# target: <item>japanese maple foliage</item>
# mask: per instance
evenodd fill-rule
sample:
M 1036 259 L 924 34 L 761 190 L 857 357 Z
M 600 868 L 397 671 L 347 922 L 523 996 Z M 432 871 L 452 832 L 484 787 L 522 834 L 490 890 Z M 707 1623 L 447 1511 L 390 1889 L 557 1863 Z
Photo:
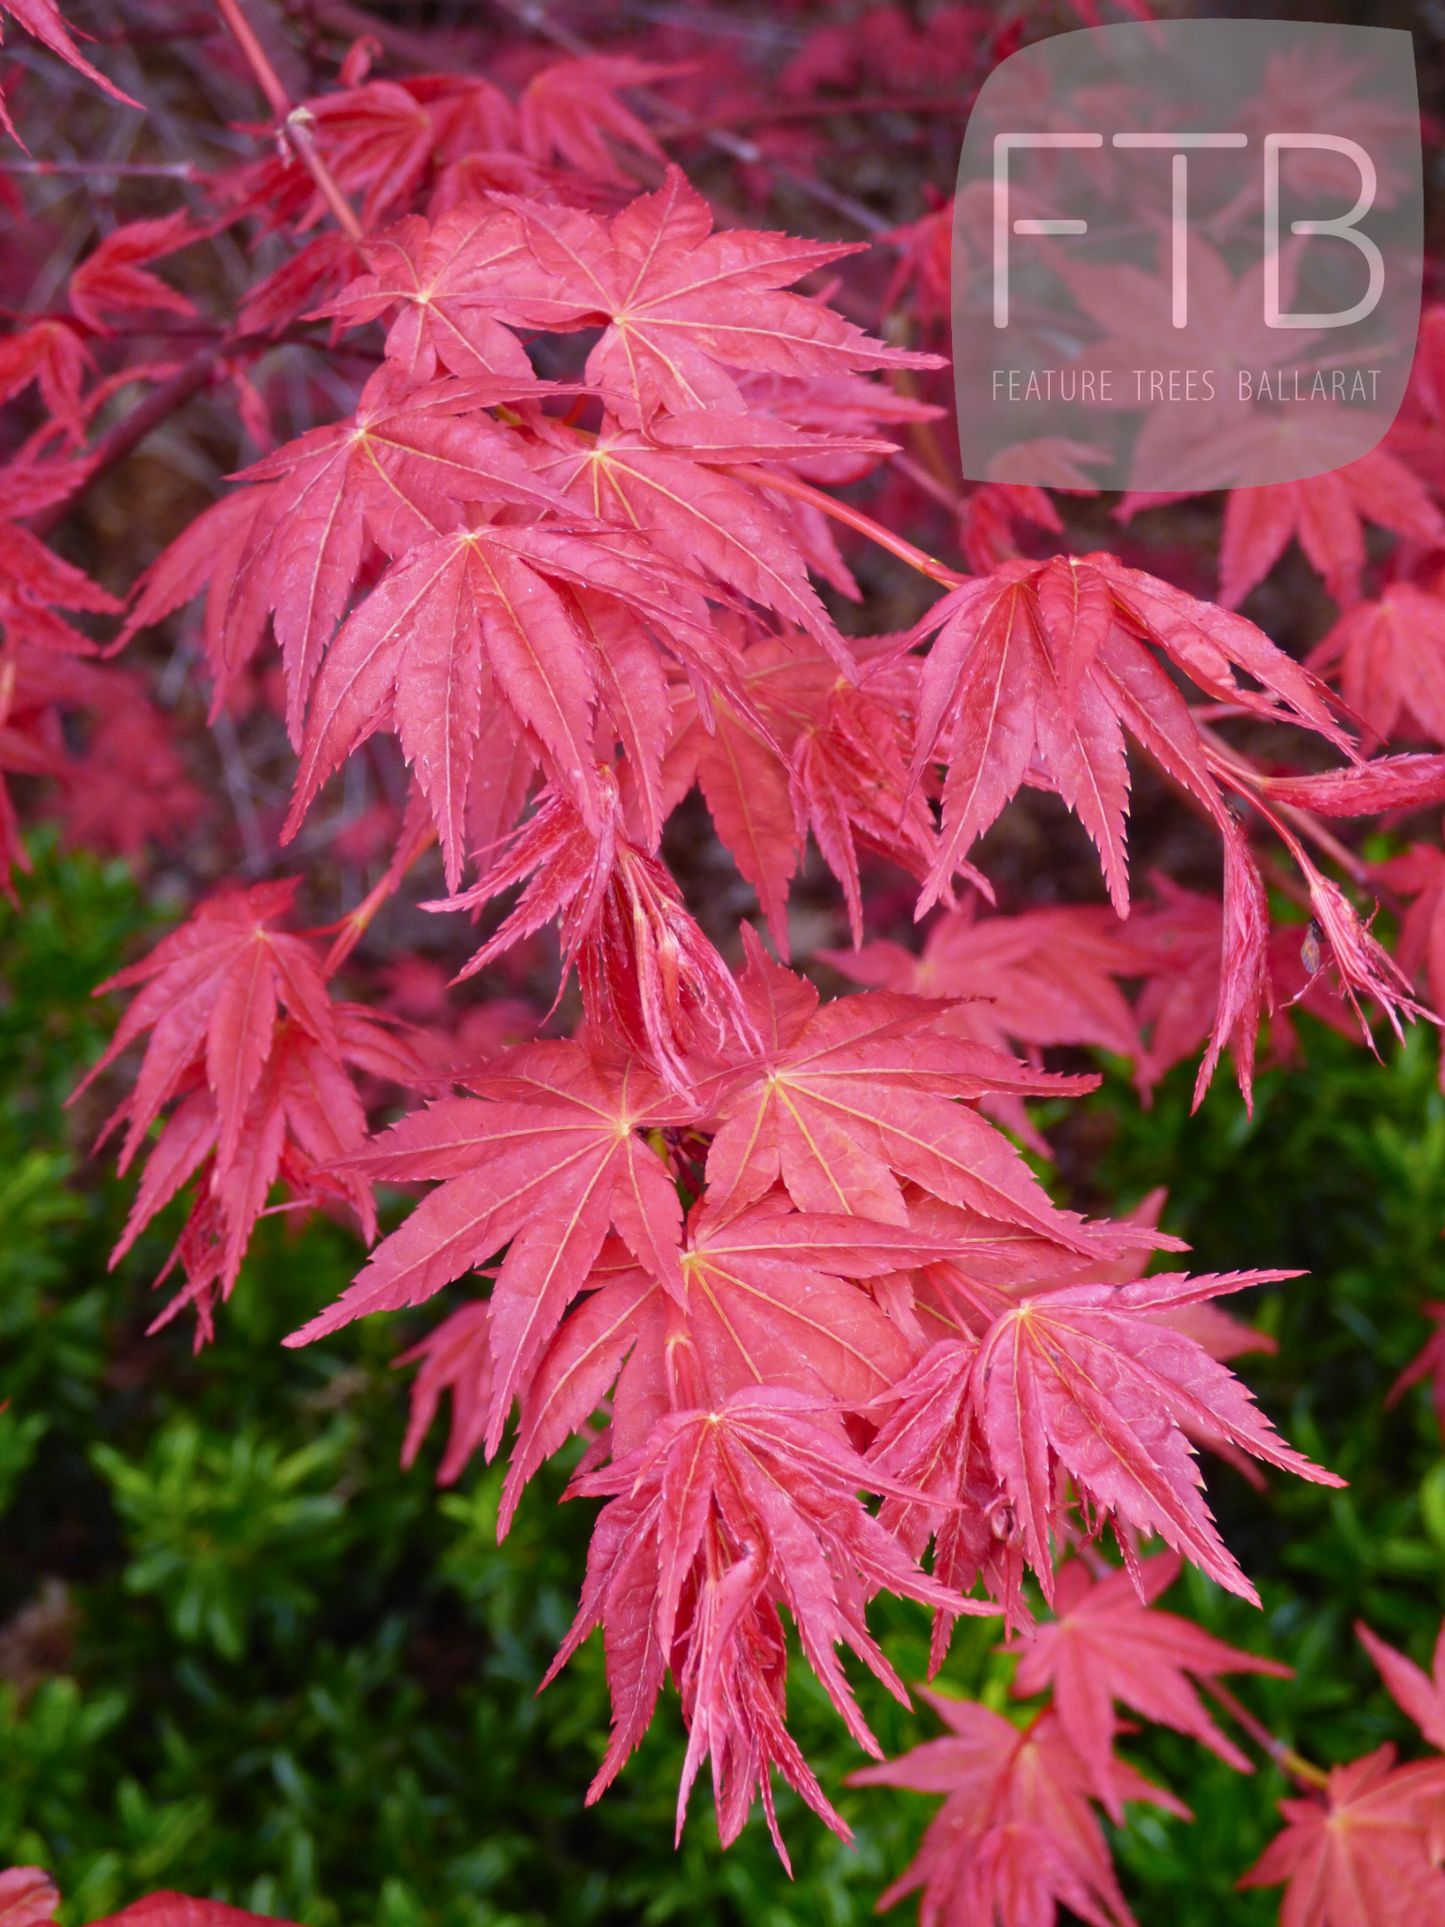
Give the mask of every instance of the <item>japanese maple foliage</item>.
M 1352 1927 L 1359 1921 L 1388 1920 L 1415 1927 L 1440 1919 L 1445 1908 L 1445 1868 L 1442 1864 L 1442 1841 L 1445 1837 L 1445 1759 L 1439 1755 L 1396 1766 L 1396 1748 L 1389 1743 L 1364 1757 L 1316 1776 L 1317 1797 L 1280 1802 L 1288 1824 L 1240 1883 L 1241 1887 L 1288 1883 L 1281 1915 L 1282 1927 Z M 1437 1642 L 1433 1679 L 1361 1624 L 1356 1629 L 1392 1696 L 1436 1750 L 1445 1740 L 1445 1702 L 1442 1698 L 1442 1644 Z
M 1123 1572 L 1095 1582 L 1081 1561 L 1074 1561 L 1064 1610 L 1023 1645 L 1014 1691 L 1027 1696 L 1052 1685 L 1054 1698 L 1020 1728 L 980 1705 L 925 1695 L 950 1731 L 891 1762 L 854 1773 L 852 1781 L 946 1794 L 911 1869 L 882 1896 L 884 1907 L 920 1888 L 922 1923 L 1006 1921 L 1048 1927 L 1061 1904 L 1094 1927 L 1129 1927 L 1133 1917 L 1117 1885 L 1090 1798 L 1119 1818 L 1122 1801 L 1145 1801 L 1177 1812 L 1177 1802 L 1113 1753 L 1111 1696 L 1193 1735 L 1228 1759 L 1234 1750 L 1200 1703 L 1183 1674 L 1206 1678 L 1225 1670 L 1270 1670 L 1269 1662 L 1224 1646 L 1188 1623 L 1132 1602 Z M 1392 1921 L 1418 1927 L 1440 1920 L 1445 1903 L 1441 1842 L 1445 1818 L 1445 1761 L 1437 1756 L 1397 1767 L 1392 1744 L 1325 1773 L 1283 1747 L 1276 1750 L 1309 1796 L 1280 1802 L 1288 1824 L 1239 1886 L 1287 1885 L 1280 1927 L 1370 1927 Z M 1441 1647 L 1432 1678 L 1361 1624 L 1357 1631 L 1394 1698 L 1434 1747 L 1444 1738 Z M 1149 1574 L 1149 1592 L 1161 1591 L 1179 1570 L 1171 1559 Z
M 910 1870 L 882 1895 L 884 1908 L 921 1888 L 920 1927 L 944 1927 L 944 1923 L 1020 1922 L 1020 1927 L 1047 1927 L 1062 1904 L 1092 1927 L 1132 1927 L 1133 1918 L 1118 1884 L 1102 1829 L 1090 1803 L 1091 1777 L 1052 1709 L 1046 1708 L 1022 1729 L 984 1706 L 927 1693 L 927 1700 L 949 1730 L 947 1737 L 926 1742 L 898 1760 L 853 1774 L 854 1784 L 894 1786 L 947 1795 Z M 1109 1784 L 1119 1795 L 1188 1817 L 1178 1800 L 1111 1755 Z
M 150 630 L 178 615 L 231 784 L 237 717 L 275 714 L 279 783 L 176 929 L 97 990 L 135 993 L 91 1076 L 112 1092 L 121 1172 L 146 1159 L 116 1259 L 184 1192 L 176 1296 L 209 1342 L 263 1213 L 317 1207 L 350 1218 L 371 1250 L 350 1286 L 287 1343 L 474 1284 L 398 1362 L 416 1365 L 407 1463 L 451 1395 L 442 1479 L 504 1454 L 503 1535 L 538 1467 L 580 1435 L 587 1445 L 568 1495 L 603 1501 L 560 1666 L 600 1627 L 614 1723 L 589 1799 L 623 1770 L 670 1679 L 688 1732 L 676 1823 L 706 1759 L 725 1844 L 759 1801 L 783 1859 L 773 1772 L 840 1834 L 848 1829 L 785 1723 L 791 1635 L 856 1743 L 882 1759 L 838 1649 L 908 1699 L 867 1618 L 880 1590 L 932 1609 L 935 1674 L 960 1615 L 999 1617 L 1022 1696 L 1053 1695 L 1028 1721 L 930 1693 L 950 1735 L 853 1779 L 948 1794 L 910 1875 L 930 1922 L 1047 1927 L 1060 1906 L 1098 1927 L 1131 1921 L 1094 1806 L 1183 1808 L 1116 1754 L 1120 1706 L 1250 1766 L 1199 1696 L 1227 1673 L 1283 1670 L 1154 1605 L 1187 1559 L 1232 1593 L 1258 1599 L 1210 1512 L 1199 1450 L 1338 1486 L 1278 1431 L 1225 1361 L 1269 1343 L 1213 1301 L 1295 1273 L 1144 1274 L 1154 1253 L 1184 1249 L 1145 1208 L 1115 1222 L 1067 1208 L 1037 1173 L 1051 1146 L 1031 1101 L 1077 1098 L 1098 1082 L 1045 1053 L 1094 1048 L 1131 1061 L 1141 1092 L 1198 1052 L 1197 1104 L 1227 1050 L 1248 1103 L 1259 1036 L 1284 1055 L 1295 1002 L 1371 1043 L 1375 1019 L 1441 1021 L 1445 859 L 1432 841 L 1371 865 L 1348 838 L 1445 799 L 1445 606 L 1429 553 L 1445 540 L 1434 318 L 1403 438 L 1335 475 L 1232 495 L 1223 512 L 1219 602 L 1073 537 L 1062 510 L 1087 450 L 1059 447 L 1060 498 L 1001 476 L 968 493 L 952 471 L 939 385 L 947 213 L 890 229 L 881 266 L 859 240 L 797 236 L 745 210 L 785 181 L 820 215 L 890 227 L 808 169 L 808 151 L 710 133 L 727 166 L 689 179 L 711 96 L 660 30 L 607 53 L 507 40 L 495 75 L 372 69 L 390 38 L 357 40 L 332 86 L 294 100 L 239 0 L 218 7 L 269 119 L 181 205 L 116 224 L 68 270 L 65 311 L 21 318 L 0 345 L 0 399 L 18 413 L 0 480 L 0 769 L 26 801 L 136 859 L 196 810 L 196 791 L 140 676 Z M 1290 1927 L 1361 1927 L 1340 1898 L 1356 1876 L 1404 1926 L 1439 1916 L 1439 1770 L 1375 1757 L 1335 1771 L 1249 1877 L 1290 1880 Z M 68 513 L 149 432 L 204 388 L 257 452 L 119 595 L 47 544 Z M 927 63 L 898 8 L 825 24 L 772 80 L 794 106 L 882 72 L 889 87 L 970 89 L 1001 49 L 986 15 L 941 8 Z M 1051 794 L 1094 846 L 1099 902 L 1019 902 L 989 838 L 1025 789 Z M 454 1025 L 421 957 L 391 961 L 391 991 L 429 1023 L 401 1023 L 364 945 L 383 906 L 421 876 L 440 945 L 495 1001 Z M 1237 609 L 1296 536 L 1341 610 L 1304 663 Z M 1148 768 L 1201 824 L 1221 880 L 1132 879 L 1130 808 Z M 371 887 L 340 922 L 318 922 L 335 779 L 377 767 L 396 781 L 346 832 L 376 839 Z M 695 791 L 758 916 L 720 916 L 669 860 Z M 185 265 L 217 239 L 266 252 L 223 313 Z M 324 415 L 283 409 L 262 368 L 281 344 L 326 370 Z M 1441 1688 L 1373 1641 L 1390 1688 L 1438 1744 Z M 109 94 L 48 0 L 3 0 L 22 25 Z M 794 893 L 826 870 L 852 950 L 815 944 Z M 881 554 L 944 593 L 877 620 L 871 572 Z M 0 879 L 26 863 L 17 807 L 0 787 Z M 379 1242 L 376 1186 L 430 1187 Z M 1398 957 L 1375 934 L 1374 886 L 1405 913 Z M 863 988 L 828 999 L 792 958 L 808 954 Z M 511 995 L 556 950 L 546 1015 Z M 212 344 L 178 365 L 164 344 L 191 327 Z M 1398 538 L 1374 565 L 1362 520 Z

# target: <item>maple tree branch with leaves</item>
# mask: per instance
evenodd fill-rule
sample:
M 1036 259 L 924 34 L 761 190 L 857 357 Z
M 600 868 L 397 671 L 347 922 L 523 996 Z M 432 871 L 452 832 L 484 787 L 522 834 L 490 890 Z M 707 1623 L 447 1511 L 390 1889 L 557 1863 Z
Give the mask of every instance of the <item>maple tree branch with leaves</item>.
M 509 85 L 450 61 L 429 72 L 395 31 L 347 50 L 333 87 L 296 102 L 241 0 L 216 1 L 272 116 L 247 150 L 186 182 L 196 201 L 115 225 L 65 276 L 66 310 L 16 319 L 0 345 L 0 402 L 36 412 L 0 470 L 0 777 L 53 786 L 79 819 L 125 816 L 134 846 L 173 833 L 196 799 L 136 670 L 152 631 L 176 620 L 214 726 L 269 708 L 276 734 L 264 813 L 239 772 L 262 863 L 220 879 L 150 951 L 96 989 L 134 993 L 82 1092 L 108 1090 L 119 1172 L 140 1171 L 115 1262 L 179 1198 L 187 1202 L 156 1327 L 185 1314 L 211 1344 L 264 1215 L 320 1209 L 353 1223 L 369 1251 L 348 1288 L 286 1341 L 292 1347 L 470 1280 L 472 1294 L 415 1347 L 408 1463 L 449 1393 L 443 1480 L 504 1455 L 503 1536 L 538 1469 L 577 1435 L 589 1442 L 568 1494 L 599 1501 L 577 1616 L 552 1673 L 601 1628 L 614 1722 L 589 1800 L 622 1771 L 670 1682 L 688 1733 L 675 1825 L 706 1760 L 724 1843 L 759 1803 L 786 1866 L 774 1776 L 846 1839 L 849 1829 L 786 1724 L 792 1642 L 871 1765 L 852 1780 L 947 1794 L 916 1863 L 883 1900 L 922 1888 L 922 1920 L 1130 1922 L 1099 1819 L 1135 1799 L 1185 1811 L 1114 1752 L 1118 1703 L 1251 1769 L 1195 1687 L 1310 1791 L 1248 1881 L 1394 1883 L 1422 1919 L 1443 1903 L 1441 1762 L 1314 1768 L 1217 1681 L 1283 1669 L 1155 1605 L 1187 1560 L 1231 1594 L 1258 1599 L 1207 1506 L 1203 1462 L 1342 1485 L 1279 1432 L 1228 1363 L 1260 1338 L 1215 1301 L 1294 1273 L 1149 1271 L 1182 1244 L 1146 1212 L 1104 1220 L 1060 1203 L 1038 1110 L 1098 1084 L 1044 1053 L 1102 1049 L 1130 1062 L 1141 1093 L 1198 1054 L 1197 1105 L 1227 1051 L 1248 1104 L 1259 1040 L 1287 1052 L 1295 1003 L 1373 1045 L 1373 1019 L 1441 1021 L 1445 858 L 1433 839 L 1380 863 L 1329 823 L 1414 816 L 1445 799 L 1443 315 L 1430 311 L 1405 422 L 1381 450 L 1331 477 L 1228 497 L 1214 601 L 1144 567 L 1138 551 L 1076 543 L 1060 492 L 955 475 L 939 395 L 948 209 L 901 228 L 769 145 L 725 130 L 913 109 L 906 89 L 864 85 L 865 39 L 831 40 L 822 98 L 796 65 L 755 108 L 710 97 L 708 75 L 657 54 L 594 51 L 530 10 Z M 118 596 L 53 547 L 84 497 L 203 391 L 230 411 L 255 453 Z M 961 1616 L 998 1618 L 1029 1721 L 929 1691 L 949 1735 L 887 1763 L 838 1657 L 844 1647 L 905 1705 L 909 1695 L 867 1622 L 881 1591 L 932 1610 L 932 1675 Z M 403 1022 L 364 969 L 366 940 L 415 886 L 413 923 L 451 930 L 455 985 L 551 955 L 553 1004 L 473 1026 Z M 987 839 L 1026 791 L 1054 797 L 1097 853 L 1100 901 L 1004 908 Z M 393 774 L 373 880 L 338 920 L 306 920 L 318 804 L 373 766 Z M 1131 764 L 1155 770 L 1208 828 L 1220 888 L 1131 878 Z M 205 345 L 179 367 L 155 350 L 155 317 L 199 318 L 198 303 L 154 265 L 219 246 L 268 251 Z M 1237 610 L 1296 534 L 1340 610 L 1306 662 Z M 720 934 L 672 873 L 666 837 L 697 806 L 757 908 Z M 812 205 L 886 237 L 886 250 L 752 223 L 748 200 L 803 181 Z M 1391 1691 L 1438 1749 L 1441 1684 L 1363 1631 Z M 811 945 L 789 902 L 809 864 L 830 877 L 852 948 Z M 308 356 L 307 416 L 279 435 L 260 365 L 283 344 Z M 957 40 L 957 96 L 913 103 L 946 123 L 1008 43 L 975 31 Z M 0 0 L 0 7 L 108 94 L 48 0 Z M 909 570 L 907 621 L 867 634 L 871 570 Z M 1405 1842 L 1392 1872 L 1334 1821 L 1361 1811 Z M 0 863 L 23 903 L 22 816 L 0 790 Z M 1284 921 L 1265 884 L 1282 846 L 1313 921 Z M 1374 887 L 1407 909 L 1395 956 L 1372 931 Z M 707 140 L 728 184 L 703 194 L 684 162 Z M 377 1192 L 429 1187 L 384 1236 Z M 25 1921 L 49 1918 L 54 1894 L 9 1876 Z M 1398 538 L 1370 577 L 1361 518 Z M 904 909 L 882 937 L 874 893 L 885 872 Z M 77 713 L 98 721 L 88 763 L 66 747 Z M 825 999 L 818 965 L 860 987 Z M 1327 509 L 1352 543 L 1321 544 Z

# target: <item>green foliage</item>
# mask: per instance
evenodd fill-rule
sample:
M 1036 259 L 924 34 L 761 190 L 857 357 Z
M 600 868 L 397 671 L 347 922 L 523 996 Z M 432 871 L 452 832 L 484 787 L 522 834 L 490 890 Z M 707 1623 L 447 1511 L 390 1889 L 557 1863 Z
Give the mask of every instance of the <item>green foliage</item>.
M 157 1432 L 142 1462 L 136 1464 L 104 1442 L 92 1446 L 91 1460 L 110 1485 L 114 1504 L 136 1554 L 124 1572 L 124 1585 L 133 1593 L 158 1596 L 172 1632 L 184 1643 L 206 1642 L 226 1660 L 242 1658 L 253 1619 L 262 1614 L 279 1637 L 291 1636 L 320 1602 L 308 1575 L 332 1566 L 344 1502 L 335 1490 L 309 1490 L 322 1481 L 334 1485 L 350 1428 L 334 1423 L 320 1439 L 283 1456 L 277 1444 L 250 1428 L 227 1439 L 205 1435 L 189 1417 L 173 1417 Z
M 534 1692 L 573 1612 L 592 1508 L 558 1504 L 567 1464 L 543 1472 L 502 1549 L 494 1543 L 500 1472 L 477 1466 L 449 1493 L 431 1483 L 436 1450 L 410 1475 L 398 1468 L 405 1386 L 389 1361 L 437 1315 L 370 1321 L 296 1353 L 278 1341 L 342 1287 L 355 1265 L 355 1241 L 336 1225 L 267 1220 L 213 1348 L 194 1359 L 179 1328 L 144 1338 L 172 1220 L 110 1278 L 104 1261 L 125 1201 L 85 1160 L 61 1106 L 101 1032 L 87 993 L 150 918 L 123 874 L 42 848 L 22 921 L 0 908 L 0 1342 L 0 1493 L 8 1533 L 0 1612 L 22 1607 L 51 1575 L 67 1581 L 80 1615 L 72 1653 L 35 1662 L 61 1675 L 0 1690 L 0 1854 L 54 1868 L 72 1927 L 161 1884 L 330 1927 L 531 1927 L 542 1922 L 837 1927 L 870 1919 L 874 1897 L 910 1856 L 933 1801 L 840 1784 L 861 1759 L 805 1668 L 790 1688 L 794 1726 L 858 1837 L 850 1850 L 783 1796 L 779 1804 L 797 1878 L 786 1880 L 758 1824 L 725 1856 L 701 1797 L 675 1855 L 670 1842 L 682 1730 L 672 1701 L 619 1783 L 591 1810 L 582 1801 L 606 1739 L 607 1697 L 596 1639 L 540 1699 Z M 1192 1120 L 1182 1071 L 1144 1114 L 1120 1079 L 1092 1099 L 1081 1138 L 1109 1143 L 1087 1182 L 1126 1205 L 1161 1182 L 1200 1266 L 1307 1265 L 1311 1276 L 1259 1296 L 1252 1313 L 1281 1341 L 1279 1357 L 1244 1360 L 1247 1375 L 1290 1435 L 1353 1481 L 1340 1495 L 1274 1477 L 1263 1496 L 1216 1463 L 1208 1471 L 1224 1530 L 1265 1594 L 1262 1615 L 1191 1578 L 1168 1601 L 1231 1640 L 1288 1659 L 1296 1680 L 1234 1682 L 1272 1731 L 1324 1763 L 1409 1734 L 1349 1633 L 1355 1613 L 1423 1659 L 1445 1601 L 1445 1463 L 1424 1392 L 1386 1414 L 1384 1392 L 1427 1333 L 1417 1304 L 1442 1292 L 1439 1227 L 1445 1220 L 1445 1110 L 1426 1038 L 1383 1064 L 1311 1028 L 1308 1067 L 1265 1077 L 1252 1121 L 1222 1081 Z M 1192 1743 L 1153 1729 L 1131 1743 L 1138 1762 L 1191 1804 L 1192 1826 L 1135 1809 L 1117 1845 L 1141 1927 L 1266 1927 L 1277 1897 L 1232 1887 L 1275 1829 L 1276 1771 L 1239 1777 Z M 964 1623 L 942 1684 L 1016 1712 L 994 1622 Z M 905 1679 L 926 1674 L 927 1618 L 909 1604 L 880 1599 L 872 1620 Z M 861 1702 L 890 1754 L 936 1730 L 854 1671 Z

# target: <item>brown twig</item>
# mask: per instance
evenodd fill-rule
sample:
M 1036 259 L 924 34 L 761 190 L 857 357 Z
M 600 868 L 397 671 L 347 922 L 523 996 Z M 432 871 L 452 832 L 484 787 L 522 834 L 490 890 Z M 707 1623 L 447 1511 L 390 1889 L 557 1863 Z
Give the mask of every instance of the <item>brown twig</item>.
M 357 216 L 317 150 L 308 125 L 312 117 L 304 106 L 293 108 L 289 96 L 237 0 L 215 0 L 219 12 L 240 47 L 268 103 L 278 128 L 278 137 L 285 141 L 304 165 L 343 232 L 355 243 L 364 239 L 364 231 Z

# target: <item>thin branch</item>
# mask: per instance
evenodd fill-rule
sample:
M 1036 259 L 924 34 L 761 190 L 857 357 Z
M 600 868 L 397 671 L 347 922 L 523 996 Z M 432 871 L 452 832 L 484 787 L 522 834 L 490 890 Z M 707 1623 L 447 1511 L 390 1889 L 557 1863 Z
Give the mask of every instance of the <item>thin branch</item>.
M 1221 1705 L 1268 1757 L 1299 1783 L 1312 1791 L 1328 1791 L 1329 1775 L 1278 1738 L 1253 1715 L 1231 1691 L 1212 1678 L 1199 1674 L 1196 1682 Z
M 354 243 L 365 238 L 361 223 L 315 146 L 309 123 L 312 118 L 305 107 L 293 108 L 287 92 L 237 0 L 216 0 L 217 8 L 245 56 L 278 125 L 278 135 L 288 143 L 309 173 L 340 227 Z
M 205 179 L 205 172 L 189 161 L 166 163 L 141 163 L 71 160 L 20 160 L 0 159 L 0 172 L 43 177 L 70 176 L 114 176 L 134 178 L 170 178 L 188 181 Z

